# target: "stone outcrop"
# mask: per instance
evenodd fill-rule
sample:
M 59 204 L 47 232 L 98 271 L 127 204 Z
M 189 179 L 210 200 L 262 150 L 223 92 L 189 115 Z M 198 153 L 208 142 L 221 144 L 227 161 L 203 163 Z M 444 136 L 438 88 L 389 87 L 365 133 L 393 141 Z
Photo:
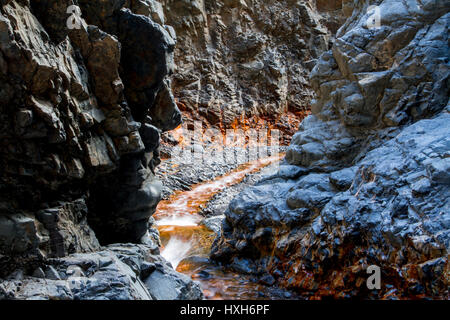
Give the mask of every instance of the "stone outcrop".
M 135 1 L 148 3 L 148 8 L 154 8 L 153 15 L 159 17 L 164 11 L 166 23 L 172 26 L 177 36 L 177 45 L 175 49 L 176 64 L 173 85 L 175 96 L 181 109 L 193 119 L 202 120 L 214 126 L 229 128 L 236 120 L 241 125 L 244 119 L 260 118 L 268 120 L 280 119 L 288 110 L 302 117 L 309 108 L 313 92 L 308 80 L 308 75 L 321 53 L 328 49 L 332 33 L 323 25 L 324 20 L 317 10 L 315 1 L 269 0 L 258 0 L 254 1 L 240 0 L 213 1 L 207 0 L 182 1 L 162 0 L 160 5 L 155 1 Z M 337 3 L 335 8 L 323 8 L 323 12 L 330 12 L 334 9 L 340 12 L 341 5 Z M 286 125 L 286 119 L 273 123 Z
M 87 299 L 104 297 L 121 299 L 153 297 L 137 277 L 148 278 L 135 271 L 131 272 L 114 250 L 100 246 L 113 243 L 149 241 L 158 236 L 149 234 L 150 219 L 160 199 L 161 185 L 155 177 L 154 170 L 159 163 L 160 134 L 181 124 L 181 116 L 171 92 L 170 77 L 173 71 L 173 55 L 175 40 L 166 27 L 157 23 L 148 16 L 137 14 L 132 4 L 126 1 L 17 0 L 0 2 L 0 167 L 0 277 L 9 277 L 13 270 L 23 270 L 22 289 L 15 280 L 2 286 L 0 296 L 14 298 L 34 297 Z M 70 263 L 80 266 L 93 287 L 85 292 L 70 291 L 58 266 Z M 172 293 L 184 290 L 199 298 L 198 288 L 180 275 L 162 268 L 165 273 L 179 280 Z M 104 292 L 105 283 L 117 277 L 117 289 L 110 294 Z M 49 279 L 46 272 L 52 266 L 53 282 L 43 288 L 37 278 Z M 81 9 L 72 16 L 67 11 L 73 3 Z
M 0 299 L 53 300 L 189 300 L 202 299 L 203 295 L 198 285 L 189 278 L 174 271 L 171 265 L 160 256 L 158 247 L 154 245 L 138 245 L 122 244 L 109 246 L 100 251 L 89 254 L 76 254 L 60 259 L 54 259 L 36 268 L 31 276 L 24 275 L 24 271 L 19 269 L 14 272 L 4 281 L 0 283 Z
M 312 114 L 304 120 L 294 138 L 279 172 L 241 193 L 229 206 L 222 231 L 213 248 L 212 257 L 245 272 L 269 274 L 277 283 L 310 297 L 332 296 L 336 297 L 395 298 L 417 297 L 448 298 L 450 230 L 450 153 L 449 56 L 448 31 L 450 15 L 447 1 L 384 1 L 355 2 L 353 14 L 339 30 L 333 48 L 322 55 L 311 73 L 310 80 L 317 96 L 312 105 Z M 381 290 L 369 290 L 366 285 L 367 267 L 374 264 L 381 268 Z M 380 13 L 380 26 L 372 24 L 377 17 L 376 10 Z M 368 11 L 369 4 L 379 6 Z

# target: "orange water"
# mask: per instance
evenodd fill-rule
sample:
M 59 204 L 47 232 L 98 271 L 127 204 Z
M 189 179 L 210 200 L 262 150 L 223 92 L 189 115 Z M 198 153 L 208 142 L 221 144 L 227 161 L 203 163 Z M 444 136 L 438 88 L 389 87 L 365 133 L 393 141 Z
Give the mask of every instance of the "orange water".
M 255 173 L 267 166 L 280 160 L 283 155 L 279 155 L 247 163 L 225 175 L 217 178 L 215 180 L 195 185 L 188 191 L 177 191 L 167 200 L 160 202 L 155 215 L 156 223 L 158 227 L 163 245 L 162 254 L 178 271 L 190 276 L 200 284 L 207 299 L 255 299 L 262 298 L 265 287 L 252 281 L 249 277 L 229 271 L 211 262 L 208 257 L 216 234 L 198 223 L 204 218 L 199 215 L 202 207 L 210 201 L 213 196 L 226 188 L 239 183 L 248 175 Z

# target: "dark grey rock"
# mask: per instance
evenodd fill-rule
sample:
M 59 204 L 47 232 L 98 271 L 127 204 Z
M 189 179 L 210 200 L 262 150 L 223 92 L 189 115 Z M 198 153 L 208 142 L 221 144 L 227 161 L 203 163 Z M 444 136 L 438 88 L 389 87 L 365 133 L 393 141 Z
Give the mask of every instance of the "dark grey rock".
M 203 295 L 198 285 L 188 277 L 178 273 L 169 267 L 168 263 L 159 255 L 155 255 L 157 248 L 144 245 L 122 244 L 108 246 L 104 250 L 93 253 L 83 254 L 78 253 L 64 258 L 50 260 L 45 273 L 41 267 L 37 268 L 31 277 L 25 276 L 11 275 L 7 280 L 0 283 L 0 297 L 8 299 L 73 300 L 142 300 L 163 299 L 202 299 Z
M 20 269 L 18 270 L 17 270 L 12 273 L 7 277 L 6 276 L 6 280 L 10 280 L 12 281 L 17 280 L 19 281 L 24 279 L 24 271 Z
M 322 55 L 311 73 L 311 82 L 317 95 L 312 107 L 312 114 L 303 121 L 287 152 L 286 162 L 300 169 L 288 169 L 292 174 L 264 180 L 242 192 L 231 202 L 221 234 L 213 245 L 211 257 L 231 266 L 239 265 L 242 271 L 255 273 L 261 268 L 269 271 L 279 284 L 314 295 L 320 284 L 344 293 L 335 297 L 368 296 L 357 283 L 366 281 L 353 270 L 364 270 L 371 264 L 378 265 L 392 276 L 372 298 L 392 297 L 399 298 L 423 294 L 431 298 L 444 298 L 449 294 L 442 268 L 448 264 L 450 207 L 448 182 L 450 142 L 450 114 L 448 110 L 448 79 L 450 72 L 448 61 L 448 25 L 450 14 L 442 1 L 432 1 L 419 10 L 414 1 L 383 0 L 369 3 L 379 5 L 382 13 L 381 28 L 367 28 L 367 3 L 355 2 L 353 14 L 339 31 L 332 50 Z M 267 241 L 254 241 L 263 233 Z M 343 286 L 336 282 L 337 278 L 347 280 Z M 273 260 L 267 269 L 267 259 Z
M 313 191 L 306 189 L 300 189 L 292 192 L 288 195 L 286 202 L 290 209 L 306 208 L 310 208 L 312 209 L 316 208 L 320 210 L 324 207 L 327 202 L 333 197 L 333 193 L 330 193 L 322 191 L 316 192 L 318 191 Z
M 0 215 L 0 247 L 3 252 L 6 252 L 11 254 L 24 253 L 28 251 L 36 251 L 43 242 L 45 242 L 45 238 L 40 236 L 37 226 L 36 220 L 34 218 L 24 214 L 14 214 L 12 215 Z
M 350 167 L 352 168 L 346 168 L 342 170 L 338 171 L 332 172 L 330 176 L 330 182 L 336 189 L 340 191 L 344 191 L 348 190 L 351 186 L 355 177 L 356 172 L 356 168 L 354 167 Z
M 42 279 L 46 277 L 46 276 L 44 272 L 42 269 L 43 268 L 39 268 L 35 269 L 32 275 L 33 277 L 38 278 L 42 278 Z
M 203 294 L 198 284 L 193 282 L 188 276 L 175 272 L 170 267 L 164 266 L 165 267 L 159 266 L 145 281 L 145 285 L 152 297 L 157 300 L 199 300 L 203 299 Z
M 221 215 L 219 216 L 215 216 L 203 219 L 200 223 L 200 224 L 205 226 L 208 229 L 212 231 L 217 235 L 219 235 L 221 230 L 221 228 L 223 221 L 225 218 L 225 216 Z
M 50 266 L 46 269 L 45 274 L 45 278 L 52 280 L 61 280 L 61 278 L 58 272 L 53 266 Z
M 142 7 L 123 0 L 111 1 L 78 1 L 83 19 L 80 30 L 67 28 L 67 9 L 74 1 L 61 0 L 13 1 L 1 1 L 0 27 L 0 134 L 2 143 L 0 185 L 0 277 L 12 276 L 0 283 L 0 299 L 152 299 L 141 279 L 155 273 L 155 263 L 165 263 L 159 254 L 157 233 L 149 231 L 150 219 L 160 199 L 161 186 L 153 173 L 159 163 L 159 147 L 160 131 L 174 128 L 180 124 L 181 117 L 172 93 L 169 79 L 174 70 L 173 53 L 175 42 L 172 30 L 143 15 Z M 179 297 L 201 296 L 201 292 L 194 293 L 195 284 L 189 279 L 182 278 L 176 288 Z M 150 14 L 163 22 L 161 7 L 154 2 Z M 120 242 L 140 242 L 144 236 L 147 246 L 131 245 L 99 246 Z M 182 276 L 174 271 L 164 270 L 175 281 Z M 24 270 L 22 274 L 11 275 L 13 269 Z
M 33 121 L 33 111 L 24 109 L 19 111 L 16 114 L 16 124 L 20 127 L 26 127 L 30 125 Z

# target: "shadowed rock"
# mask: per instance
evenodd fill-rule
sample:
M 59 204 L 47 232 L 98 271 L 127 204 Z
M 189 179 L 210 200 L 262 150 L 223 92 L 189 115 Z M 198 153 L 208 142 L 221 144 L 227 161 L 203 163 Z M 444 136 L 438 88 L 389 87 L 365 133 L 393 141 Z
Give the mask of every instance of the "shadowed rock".
M 25 280 L 23 287 L 14 282 L 1 284 L 0 298 L 87 299 L 151 299 L 144 285 L 113 253 L 104 251 L 100 246 L 118 242 L 148 242 L 149 220 L 159 202 L 161 185 L 154 176 L 154 169 L 159 163 L 159 140 L 161 131 L 173 129 L 180 124 L 181 118 L 173 100 L 169 78 L 173 69 L 174 41 L 164 28 L 147 17 L 135 14 L 125 8 L 126 1 L 75 1 L 81 8 L 83 21 L 79 28 L 69 29 L 66 22 L 69 17 L 67 9 L 74 1 L 38 0 L 34 1 L 0 1 L 0 165 L 0 277 L 6 277 L 15 269 L 20 269 Z M 68 280 L 50 270 L 70 261 L 82 268 L 89 285 L 79 292 L 72 289 Z M 84 269 L 87 264 L 97 265 L 96 272 Z M 184 279 L 182 284 L 194 288 L 194 284 Z M 156 260 L 164 263 L 155 250 Z M 161 91 L 162 98 L 157 103 L 156 98 Z M 179 275 L 172 270 L 174 280 Z

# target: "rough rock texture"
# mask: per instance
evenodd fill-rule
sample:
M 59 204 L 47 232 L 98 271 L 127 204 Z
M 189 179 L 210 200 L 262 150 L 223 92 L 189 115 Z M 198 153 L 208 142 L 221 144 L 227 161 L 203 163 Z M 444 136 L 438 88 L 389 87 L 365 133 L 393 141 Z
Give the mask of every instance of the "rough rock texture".
M 153 300 L 182 299 L 196 300 L 204 298 L 199 286 L 188 278 L 174 271 L 171 265 L 160 256 L 158 246 L 151 245 L 120 244 L 122 245 L 111 245 L 96 253 L 84 254 L 76 254 L 60 259 L 53 259 L 35 269 L 31 275 L 25 275 L 23 270 L 17 270 L 4 281 L 0 283 L 0 299 L 51 300 Z M 162 283 L 158 280 L 162 275 L 166 278 L 166 282 Z
M 171 58 L 174 42 L 163 28 L 144 16 L 139 16 L 119 7 L 108 18 L 116 24 L 116 28 L 110 27 L 107 34 L 96 25 L 84 25 L 79 29 L 70 30 L 66 26 L 66 10 L 71 1 L 35 1 L 31 7 L 24 2 L 14 1 L 0 8 L 2 66 L 1 99 L 2 135 L 1 210 L 7 221 L 9 213 L 29 215 L 34 221 L 36 232 L 42 232 L 40 239 L 43 244 L 49 236 L 50 247 L 66 228 L 62 224 L 78 224 L 87 218 L 102 242 L 137 240 L 147 231 L 146 222 L 159 200 L 159 186 L 152 171 L 158 162 L 159 131 L 175 128 L 180 122 L 180 114 L 176 108 L 158 118 L 149 115 L 168 112 L 166 105 L 156 104 L 157 94 L 167 92 L 166 80 L 172 67 Z M 109 2 L 96 2 L 96 10 L 109 10 Z M 72 252 L 83 248 L 83 235 L 73 235 L 81 245 Z M 53 250 L 43 250 L 50 255 L 61 255 Z M 87 224 L 84 234 L 91 236 Z M 111 188 L 111 180 L 117 188 Z M 8 237 L 6 229 L 2 236 Z M 49 233 L 47 238 L 44 229 Z
M 353 14 L 339 31 L 333 49 L 323 54 L 311 74 L 310 80 L 318 97 L 312 104 L 313 114 L 304 120 L 287 153 L 286 160 L 279 173 L 242 192 L 230 205 L 222 231 L 213 248 L 212 257 L 248 272 L 270 272 L 278 283 L 309 296 L 401 298 L 408 297 L 448 298 L 450 230 L 450 154 L 449 55 L 448 30 L 450 17 L 448 1 L 383 0 L 355 3 Z M 380 266 L 382 274 L 382 290 L 368 290 L 366 268 L 371 265 Z M 369 4 L 379 5 L 381 16 L 381 28 L 368 28 L 367 22 L 371 14 L 367 9 Z
M 177 62 L 174 78 L 174 93 L 179 102 L 179 107 L 193 118 L 205 121 L 210 124 L 229 128 L 238 118 L 241 125 L 243 117 L 256 118 L 277 119 L 289 110 L 305 112 L 309 107 L 313 92 L 307 78 L 315 61 L 323 51 L 328 49 L 331 33 L 322 25 L 323 18 L 316 9 L 315 1 L 271 0 L 230 0 L 220 1 L 202 0 L 184 1 L 162 0 L 161 2 L 167 24 L 171 25 L 177 36 L 177 46 L 175 50 L 175 58 Z M 162 11 L 156 1 L 142 1 L 155 8 L 154 15 Z M 341 5 L 338 0 L 335 8 L 321 7 L 325 13 L 333 9 L 340 11 Z
M 0 2 L 0 167 L 0 277 L 6 277 L 16 269 L 42 264 L 72 263 L 70 259 L 80 259 L 99 266 L 95 273 L 85 276 L 93 281 L 93 288 L 80 292 L 66 291 L 64 282 L 54 282 L 41 293 L 36 281 L 26 281 L 27 288 L 4 288 L 3 298 L 10 294 L 14 297 L 116 298 L 121 299 L 150 297 L 144 287 L 109 250 L 49 262 L 49 259 L 102 250 L 100 246 L 120 242 L 139 242 L 149 229 L 149 219 L 161 197 L 161 185 L 155 177 L 154 169 L 159 163 L 160 133 L 172 129 L 181 124 L 181 115 L 175 103 L 170 87 L 175 40 L 164 27 L 147 16 L 135 14 L 133 5 L 126 1 L 17 0 Z M 66 11 L 71 4 L 80 5 L 83 21 L 79 21 L 79 28 L 70 28 L 68 22 L 75 22 Z M 105 292 L 108 279 L 117 279 L 117 292 Z M 103 256 L 113 270 L 104 272 L 102 263 L 96 264 Z M 37 270 L 34 276 L 48 277 Z

